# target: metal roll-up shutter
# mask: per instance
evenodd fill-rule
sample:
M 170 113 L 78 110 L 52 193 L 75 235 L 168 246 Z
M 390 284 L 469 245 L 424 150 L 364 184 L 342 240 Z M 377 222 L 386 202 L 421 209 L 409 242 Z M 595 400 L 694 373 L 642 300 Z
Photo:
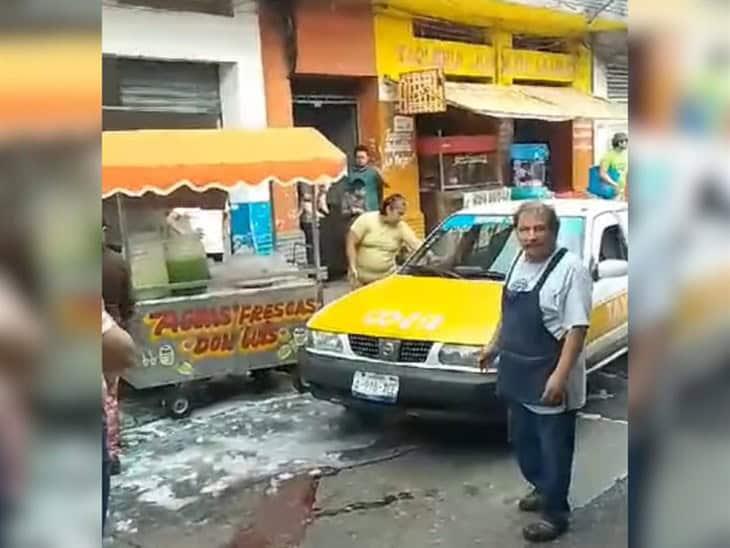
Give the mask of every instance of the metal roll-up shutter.
M 149 111 L 212 115 L 219 119 L 221 111 L 218 66 L 213 64 L 182 62 L 173 62 L 127 59 L 118 59 L 116 65 L 119 88 L 119 100 L 122 107 Z
M 607 63 L 607 91 L 609 100 L 625 103 L 628 102 L 629 88 L 629 75 L 628 60 L 617 62 Z

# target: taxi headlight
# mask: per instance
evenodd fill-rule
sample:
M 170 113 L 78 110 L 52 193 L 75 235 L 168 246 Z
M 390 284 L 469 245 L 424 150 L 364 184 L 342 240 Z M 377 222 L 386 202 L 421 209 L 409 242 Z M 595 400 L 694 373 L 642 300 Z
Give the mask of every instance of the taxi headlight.
M 482 347 L 478 346 L 445 344 L 440 351 L 438 356 L 440 364 L 454 366 L 479 367 L 479 360 Z
M 341 337 L 339 334 L 314 330 L 308 330 L 308 334 L 307 349 L 337 353 L 343 353 L 343 345 Z

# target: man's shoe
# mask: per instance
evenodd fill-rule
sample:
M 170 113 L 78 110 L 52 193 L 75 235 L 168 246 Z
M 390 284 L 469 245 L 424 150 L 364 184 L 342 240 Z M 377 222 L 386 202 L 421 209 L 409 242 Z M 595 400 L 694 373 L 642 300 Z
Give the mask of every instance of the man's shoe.
M 521 511 L 526 512 L 539 512 L 543 507 L 544 501 L 544 497 L 536 490 L 538 489 L 533 489 L 533 491 L 521 499 L 519 500 L 518 507 Z
M 523 535 L 526 540 L 536 543 L 541 543 L 550 542 L 562 536 L 568 529 L 568 519 L 544 519 L 526 526 L 523 530 Z

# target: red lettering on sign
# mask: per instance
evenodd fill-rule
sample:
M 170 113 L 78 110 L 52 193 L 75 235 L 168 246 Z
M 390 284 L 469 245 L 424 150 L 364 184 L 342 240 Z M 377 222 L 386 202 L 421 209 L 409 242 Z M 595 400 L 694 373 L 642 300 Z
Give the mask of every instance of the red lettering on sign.
M 195 310 L 187 310 L 182 313 L 180 321 L 180 329 L 184 332 L 190 331 L 194 327 L 195 315 Z
M 233 352 L 235 344 L 234 341 L 234 335 L 231 333 L 224 333 L 222 336 L 222 341 L 221 350 L 228 352 Z
M 240 347 L 243 350 L 255 350 L 274 346 L 278 341 L 278 332 L 272 325 L 266 324 L 259 326 L 250 326 L 245 328 L 241 334 Z
M 263 317 L 265 321 L 268 321 L 272 319 L 273 315 L 273 304 L 269 304 L 265 306 Z
M 261 332 L 262 344 L 265 346 L 269 346 L 273 345 L 278 341 L 279 337 L 278 330 L 273 326 L 267 324 L 262 327 Z
M 247 349 L 253 346 L 255 342 L 256 334 L 257 333 L 256 328 L 252 327 L 245 327 L 241 334 L 240 345 L 240 349 Z
M 302 301 L 297 302 L 296 312 L 296 316 L 300 317 L 302 316 L 306 316 L 307 312 L 306 303 Z
M 161 336 L 165 331 L 169 330 L 174 333 L 178 333 L 178 327 L 177 314 L 173 311 L 162 311 L 160 312 L 154 312 L 149 315 L 149 319 L 154 325 L 153 333 L 157 337 Z
M 245 324 L 248 317 L 250 317 L 252 309 L 252 305 L 245 305 L 241 307 L 238 320 L 238 325 L 241 326 Z
M 284 315 L 285 307 L 285 303 L 281 302 L 274 304 L 274 316 L 272 316 L 276 319 L 281 319 Z
M 285 306 L 285 315 L 288 317 L 295 316 L 296 314 L 296 302 L 287 302 Z
M 207 352 L 210 346 L 210 342 L 208 336 L 200 336 L 197 340 L 193 350 L 193 355 L 199 356 Z
M 213 309 L 197 309 L 196 312 L 194 325 L 196 329 L 209 328 L 216 324 L 216 311 Z
M 308 314 L 312 314 L 316 311 L 317 307 L 317 300 L 315 299 L 307 299 L 306 304 L 306 310 Z
M 219 311 L 216 325 L 221 326 L 227 326 L 231 325 L 233 316 L 232 314 L 231 307 L 227 306 L 222 306 Z
M 262 319 L 263 311 L 263 307 L 260 305 L 255 305 L 252 312 L 251 317 L 251 322 L 254 323 L 260 322 Z

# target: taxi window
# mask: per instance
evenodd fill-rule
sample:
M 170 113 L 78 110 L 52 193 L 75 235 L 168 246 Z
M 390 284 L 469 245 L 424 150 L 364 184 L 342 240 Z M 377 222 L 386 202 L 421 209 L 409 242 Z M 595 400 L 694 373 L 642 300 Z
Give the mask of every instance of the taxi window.
M 445 221 L 441 226 L 404 267 L 403 272 L 407 274 L 469 278 L 504 279 L 519 250 L 519 245 L 512 223 L 512 216 L 476 215 L 454 215 Z M 561 217 L 561 226 L 558 237 L 558 243 L 577 255 L 582 257 L 585 229 L 585 219 L 581 217 Z

